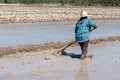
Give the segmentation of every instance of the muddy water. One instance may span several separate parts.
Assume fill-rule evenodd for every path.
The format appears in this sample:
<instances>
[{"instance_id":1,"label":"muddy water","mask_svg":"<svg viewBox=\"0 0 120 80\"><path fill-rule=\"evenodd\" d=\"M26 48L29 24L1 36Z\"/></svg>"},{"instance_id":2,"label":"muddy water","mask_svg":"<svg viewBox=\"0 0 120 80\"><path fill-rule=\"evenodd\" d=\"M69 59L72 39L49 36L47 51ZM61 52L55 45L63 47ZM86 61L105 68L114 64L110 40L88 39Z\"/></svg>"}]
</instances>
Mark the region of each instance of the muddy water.
<instances>
[{"instance_id":1,"label":"muddy water","mask_svg":"<svg viewBox=\"0 0 120 80\"><path fill-rule=\"evenodd\" d=\"M120 44L116 45L106 46L102 47L92 48L89 50L89 53L93 54L95 56L91 59L80 60L78 57L71 57L70 58L70 54L78 55L80 52L80 48L74 48L67 51L66 52L69 56L68 55L66 56L64 55L63 57L55 59L53 59L46 61L43 57L47 54L38 54L38 53L35 55L29 53L29 55L25 55L8 57L4 57L0 59L0 80L120 80L120 49Z\"/></svg>"},{"instance_id":2,"label":"muddy water","mask_svg":"<svg viewBox=\"0 0 120 80\"><path fill-rule=\"evenodd\" d=\"M40 44L57 41L61 41L74 40L74 32L75 22L49 22L51 23L47 23L31 24L1 24L0 27L0 47L10 46L21 45L36 44ZM91 34L92 39L104 37L113 36L119 36L120 34L120 20L108 20L95 31L91 33L92 35Z\"/></svg>"}]
</instances>

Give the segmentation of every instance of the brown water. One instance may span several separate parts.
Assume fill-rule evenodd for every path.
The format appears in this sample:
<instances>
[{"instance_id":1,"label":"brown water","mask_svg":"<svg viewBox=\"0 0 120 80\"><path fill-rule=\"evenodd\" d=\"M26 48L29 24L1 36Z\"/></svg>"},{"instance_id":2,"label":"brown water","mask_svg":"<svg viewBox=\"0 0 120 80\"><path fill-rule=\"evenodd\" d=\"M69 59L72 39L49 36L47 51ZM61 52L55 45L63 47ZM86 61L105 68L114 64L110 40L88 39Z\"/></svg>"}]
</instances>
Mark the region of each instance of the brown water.
<instances>
[{"instance_id":1,"label":"brown water","mask_svg":"<svg viewBox=\"0 0 120 80\"><path fill-rule=\"evenodd\" d=\"M101 47L98 47L89 49L89 53L95 56L91 59L80 60L77 56L73 58L69 56L64 56L60 58L48 60L44 60L45 55L48 55L46 54L43 53L47 53L45 52L42 53L44 54L35 53L30 53L22 55L18 55L14 56L12 55L7 57L7 56L0 59L0 80L120 80L120 49L120 44L118 44L114 45ZM66 51L68 55L69 54L76 55L81 53L80 48L78 47ZM51 51L46 52L48 53Z\"/></svg>"},{"instance_id":2,"label":"brown water","mask_svg":"<svg viewBox=\"0 0 120 80\"><path fill-rule=\"evenodd\" d=\"M91 59L79 60L79 55L81 52L80 48L78 47L73 48L66 51L67 55L63 55L62 57L49 60L44 60L45 56L46 56L50 53L52 53L52 50L47 51L35 52L23 54L20 53L15 55L10 55L0 58L0 80L120 80L120 49L120 44L106 46L103 43L104 47L98 47L90 48L89 51L90 55L91 54L95 56ZM74 40L74 22L67 22L61 23L57 22L59 23L55 23L27 24L14 24L0 25L0 47L17 45L34 44L39 44L51 42ZM120 25L119 20L109 20L100 27L95 31L91 33L91 38L93 39L105 37L116 36L120 36Z\"/></svg>"}]
</instances>

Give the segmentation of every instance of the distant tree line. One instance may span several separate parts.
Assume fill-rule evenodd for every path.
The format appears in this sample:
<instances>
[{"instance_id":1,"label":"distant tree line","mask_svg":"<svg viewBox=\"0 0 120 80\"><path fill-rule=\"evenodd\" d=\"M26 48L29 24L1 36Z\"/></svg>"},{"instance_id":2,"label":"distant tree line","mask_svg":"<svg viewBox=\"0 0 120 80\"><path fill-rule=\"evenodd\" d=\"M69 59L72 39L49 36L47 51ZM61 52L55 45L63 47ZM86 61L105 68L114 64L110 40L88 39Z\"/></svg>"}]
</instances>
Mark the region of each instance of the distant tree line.
<instances>
[{"instance_id":1,"label":"distant tree line","mask_svg":"<svg viewBox=\"0 0 120 80\"><path fill-rule=\"evenodd\" d=\"M64 4L69 4L79 6L94 6L98 5L107 6L120 6L120 0L0 0L0 3L19 3L28 4L41 3L59 3L64 6Z\"/></svg>"}]
</instances>

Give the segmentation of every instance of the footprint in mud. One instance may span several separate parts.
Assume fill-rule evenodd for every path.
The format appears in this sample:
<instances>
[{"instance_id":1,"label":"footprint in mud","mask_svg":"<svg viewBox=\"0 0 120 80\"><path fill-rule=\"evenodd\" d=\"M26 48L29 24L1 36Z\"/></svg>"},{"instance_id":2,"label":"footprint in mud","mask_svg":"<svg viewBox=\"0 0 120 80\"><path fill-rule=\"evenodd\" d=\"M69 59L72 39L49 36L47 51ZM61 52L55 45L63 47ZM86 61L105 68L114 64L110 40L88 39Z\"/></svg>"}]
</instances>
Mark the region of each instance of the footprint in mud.
<instances>
[{"instance_id":1,"label":"footprint in mud","mask_svg":"<svg viewBox=\"0 0 120 80\"><path fill-rule=\"evenodd\" d=\"M32 64L34 62L21 62L21 66L22 65Z\"/></svg>"},{"instance_id":2,"label":"footprint in mud","mask_svg":"<svg viewBox=\"0 0 120 80\"><path fill-rule=\"evenodd\" d=\"M0 70L3 69L5 69L5 67L1 66L0 65Z\"/></svg>"},{"instance_id":3,"label":"footprint in mud","mask_svg":"<svg viewBox=\"0 0 120 80\"><path fill-rule=\"evenodd\" d=\"M8 69L7 68L7 66L0 66L0 70Z\"/></svg>"}]
</instances>

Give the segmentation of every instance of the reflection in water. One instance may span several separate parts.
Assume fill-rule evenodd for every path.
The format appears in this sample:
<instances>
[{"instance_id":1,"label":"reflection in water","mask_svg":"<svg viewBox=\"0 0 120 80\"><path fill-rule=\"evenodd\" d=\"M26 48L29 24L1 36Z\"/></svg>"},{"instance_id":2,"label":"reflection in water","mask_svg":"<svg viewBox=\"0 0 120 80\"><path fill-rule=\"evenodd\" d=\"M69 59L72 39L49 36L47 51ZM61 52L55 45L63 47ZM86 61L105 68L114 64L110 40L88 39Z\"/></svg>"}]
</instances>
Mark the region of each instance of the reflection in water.
<instances>
[{"instance_id":1,"label":"reflection in water","mask_svg":"<svg viewBox=\"0 0 120 80\"><path fill-rule=\"evenodd\" d=\"M83 59L85 60L80 60L80 69L77 74L76 79L77 80L89 80L88 77L88 63L87 59Z\"/></svg>"}]
</instances>

